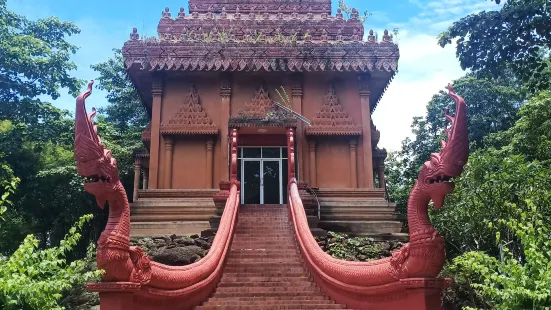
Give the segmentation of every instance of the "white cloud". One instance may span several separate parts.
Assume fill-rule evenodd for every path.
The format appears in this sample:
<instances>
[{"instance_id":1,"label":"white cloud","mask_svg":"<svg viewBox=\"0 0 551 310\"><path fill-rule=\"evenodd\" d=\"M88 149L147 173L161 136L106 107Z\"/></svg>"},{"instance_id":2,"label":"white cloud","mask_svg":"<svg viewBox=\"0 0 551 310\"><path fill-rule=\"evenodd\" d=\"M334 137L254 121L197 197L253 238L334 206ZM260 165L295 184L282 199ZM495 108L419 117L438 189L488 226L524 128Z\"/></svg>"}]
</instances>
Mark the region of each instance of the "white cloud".
<instances>
[{"instance_id":1,"label":"white cloud","mask_svg":"<svg viewBox=\"0 0 551 310\"><path fill-rule=\"evenodd\" d=\"M461 69L455 54L455 45L451 45L441 48L437 43L437 35L448 27L455 21L467 15L485 10L494 10L500 7L492 1L468 0L442 0L436 1L408 0L420 9L420 13L416 16L412 16L407 23L389 23L389 26L400 28L400 33L397 41L400 49L399 72L387 90L373 115L373 121L381 133L381 140L379 145L390 150L397 150L401 147L401 143L407 136L412 137L411 126L413 117L426 115L426 105L435 93L443 89L449 83L465 74Z\"/></svg>"},{"instance_id":2,"label":"white cloud","mask_svg":"<svg viewBox=\"0 0 551 310\"><path fill-rule=\"evenodd\" d=\"M373 120L381 134L380 146L390 150L398 150L401 145L401 141L412 134L410 128L413 117L425 115L426 105L433 95L445 87L449 83L465 74L461 69L455 55L455 46L449 46L445 48L438 46L435 36L422 33L412 34L405 31L400 34L400 51L399 72L387 90L373 115Z\"/></svg>"}]
</instances>

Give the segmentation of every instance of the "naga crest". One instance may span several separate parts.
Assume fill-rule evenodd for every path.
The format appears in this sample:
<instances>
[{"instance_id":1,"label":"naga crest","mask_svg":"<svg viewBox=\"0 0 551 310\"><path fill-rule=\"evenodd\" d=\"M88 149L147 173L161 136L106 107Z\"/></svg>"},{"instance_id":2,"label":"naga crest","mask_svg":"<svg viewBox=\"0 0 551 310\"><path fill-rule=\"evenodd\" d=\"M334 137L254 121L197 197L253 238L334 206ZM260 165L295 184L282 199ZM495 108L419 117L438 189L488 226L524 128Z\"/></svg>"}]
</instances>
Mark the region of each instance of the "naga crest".
<instances>
[{"instance_id":1,"label":"naga crest","mask_svg":"<svg viewBox=\"0 0 551 310\"><path fill-rule=\"evenodd\" d=\"M97 126L92 122L96 114L96 109L92 107L92 112L87 115L85 104L85 100L92 92L93 80L88 84L87 90L79 95L76 100L75 121L75 136L74 157L76 161L77 172L81 176L86 178L86 182L84 186L85 190L95 195L99 206L103 208L105 201L109 199L110 194L117 190L120 185L118 171L116 161L111 155L110 151L105 149L103 144L97 133Z\"/></svg>"},{"instance_id":2,"label":"naga crest","mask_svg":"<svg viewBox=\"0 0 551 310\"><path fill-rule=\"evenodd\" d=\"M463 98L455 94L452 86L448 84L449 96L455 101L456 107L456 111L455 116L451 116L447 108L445 112L446 118L450 123L450 127L444 129L447 136L447 140L442 139L442 150L438 153L432 153L429 161L425 162L419 174L417 183L421 190L430 197L433 202L436 209L439 209L443 204L445 196L453 190L454 185L449 179L459 176L468 160L469 152L468 129L466 109L467 110L466 104Z\"/></svg>"}]
</instances>

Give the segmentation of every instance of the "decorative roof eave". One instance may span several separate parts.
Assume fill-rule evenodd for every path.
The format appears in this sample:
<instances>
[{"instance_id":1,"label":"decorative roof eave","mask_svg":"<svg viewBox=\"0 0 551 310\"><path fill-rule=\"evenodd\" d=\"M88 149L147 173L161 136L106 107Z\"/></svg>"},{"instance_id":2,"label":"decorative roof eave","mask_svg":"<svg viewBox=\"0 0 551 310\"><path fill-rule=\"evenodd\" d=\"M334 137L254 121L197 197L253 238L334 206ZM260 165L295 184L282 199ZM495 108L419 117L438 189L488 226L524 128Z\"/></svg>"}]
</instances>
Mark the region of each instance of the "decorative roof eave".
<instances>
[{"instance_id":1,"label":"decorative roof eave","mask_svg":"<svg viewBox=\"0 0 551 310\"><path fill-rule=\"evenodd\" d=\"M264 119L248 119L236 117L230 119L228 124L229 128L233 128L256 127L274 127L293 128L297 127L298 123L296 119L278 120L272 119L268 120Z\"/></svg>"},{"instance_id":2,"label":"decorative roof eave","mask_svg":"<svg viewBox=\"0 0 551 310\"><path fill-rule=\"evenodd\" d=\"M129 70L133 68L143 71L262 71L270 72L283 71L309 72L314 71L361 72L370 72L379 71L393 73L397 71L399 52L397 45L390 43L348 42L324 43L301 42L291 45L260 43L210 43L175 41L166 41L152 42L137 40L131 40L126 42L123 48L125 67Z\"/></svg>"},{"instance_id":3,"label":"decorative roof eave","mask_svg":"<svg viewBox=\"0 0 551 310\"><path fill-rule=\"evenodd\" d=\"M188 129L180 127L177 128L163 127L162 126L160 131L162 135L217 135L219 131L217 127L213 127L210 129L206 128L204 129L190 128Z\"/></svg>"},{"instance_id":4,"label":"decorative roof eave","mask_svg":"<svg viewBox=\"0 0 551 310\"><path fill-rule=\"evenodd\" d=\"M306 135L309 136L361 136L362 134L362 130L353 129L351 130L320 130L307 128L306 131Z\"/></svg>"}]
</instances>

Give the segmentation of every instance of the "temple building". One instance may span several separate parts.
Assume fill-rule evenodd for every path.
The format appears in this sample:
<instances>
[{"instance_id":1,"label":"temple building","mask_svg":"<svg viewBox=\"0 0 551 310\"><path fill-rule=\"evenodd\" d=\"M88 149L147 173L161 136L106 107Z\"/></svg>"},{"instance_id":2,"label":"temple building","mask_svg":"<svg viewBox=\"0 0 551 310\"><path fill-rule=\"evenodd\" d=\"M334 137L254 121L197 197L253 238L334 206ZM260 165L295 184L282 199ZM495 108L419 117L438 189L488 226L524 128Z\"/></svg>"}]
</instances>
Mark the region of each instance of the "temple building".
<instances>
[{"instance_id":1,"label":"temple building","mask_svg":"<svg viewBox=\"0 0 551 310\"><path fill-rule=\"evenodd\" d=\"M131 208L131 235L191 234L216 230L229 186L229 134L235 128L238 135L238 178L241 184L241 204L285 204L287 199L287 172L288 164L286 131L292 127L295 131L296 172L312 231L321 234L321 229L380 237L400 233L402 224L396 219L395 206L387 200L385 192L384 162L386 151L377 147L380 134L371 120L371 115L397 70L399 51L387 30L379 34L369 31L366 35L357 10L345 17L340 9L331 15L331 0L189 0L189 8L172 11L167 7L161 14L157 38L141 38L135 28L123 48L125 67L147 110L150 120L142 135L144 150L136 153L133 201Z\"/></svg>"}]
</instances>

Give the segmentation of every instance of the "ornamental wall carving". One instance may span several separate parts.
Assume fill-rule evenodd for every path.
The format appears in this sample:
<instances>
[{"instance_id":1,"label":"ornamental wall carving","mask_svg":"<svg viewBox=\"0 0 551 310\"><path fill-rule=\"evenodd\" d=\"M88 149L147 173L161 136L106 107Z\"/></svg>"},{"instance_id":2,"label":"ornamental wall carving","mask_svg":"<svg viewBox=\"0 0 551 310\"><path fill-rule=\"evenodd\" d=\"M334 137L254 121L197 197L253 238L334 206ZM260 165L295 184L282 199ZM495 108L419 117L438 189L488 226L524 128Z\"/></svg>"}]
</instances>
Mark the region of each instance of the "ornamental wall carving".
<instances>
[{"instance_id":1,"label":"ornamental wall carving","mask_svg":"<svg viewBox=\"0 0 551 310\"><path fill-rule=\"evenodd\" d=\"M331 0L303 0L299 2L292 2L284 0L271 0L273 1L259 0L189 0L189 11L202 13L213 12L219 12L224 8L232 12L238 9L241 13L258 12L276 12L291 13L295 12L300 13L325 13L330 14L331 10Z\"/></svg>"},{"instance_id":2,"label":"ornamental wall carving","mask_svg":"<svg viewBox=\"0 0 551 310\"><path fill-rule=\"evenodd\" d=\"M270 97L265 85L261 83L255 92L253 97L250 101L246 103L244 109L238 111L238 115L229 119L229 127L246 127L263 125L264 126L289 127L296 127L297 122L294 116L281 109L277 108Z\"/></svg>"},{"instance_id":3,"label":"ornamental wall carving","mask_svg":"<svg viewBox=\"0 0 551 310\"><path fill-rule=\"evenodd\" d=\"M296 13L290 14L261 12L245 14L223 10L220 14L209 13L180 16L176 18L161 18L157 30L161 38L168 39L187 39L204 40L207 34L213 35L212 39L221 39L222 34L232 39L237 40L245 39L248 35L257 36L261 33L264 38L274 38L278 36L296 36L296 40L327 41L362 41L364 33L364 27L361 21L356 17L345 20L340 12L335 17L327 14L300 14ZM165 17L167 12L162 12Z\"/></svg>"},{"instance_id":4,"label":"ornamental wall carving","mask_svg":"<svg viewBox=\"0 0 551 310\"><path fill-rule=\"evenodd\" d=\"M361 125L356 124L340 104L337 96L332 85L330 83L327 93L324 98L324 101L320 108L320 110L311 121L311 126L306 129L306 135L344 135L357 136L362 134L362 129Z\"/></svg>"},{"instance_id":5,"label":"ornamental wall carving","mask_svg":"<svg viewBox=\"0 0 551 310\"><path fill-rule=\"evenodd\" d=\"M218 133L218 127L216 126L200 104L198 95L195 86L191 85L189 90L183 101L184 101L180 108L168 122L162 124L160 129L162 134L180 135L195 134L202 134L213 135Z\"/></svg>"}]
</instances>

